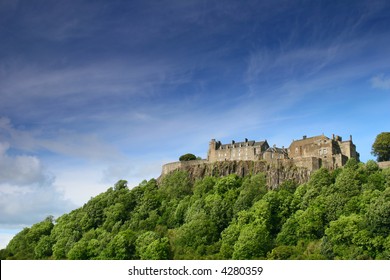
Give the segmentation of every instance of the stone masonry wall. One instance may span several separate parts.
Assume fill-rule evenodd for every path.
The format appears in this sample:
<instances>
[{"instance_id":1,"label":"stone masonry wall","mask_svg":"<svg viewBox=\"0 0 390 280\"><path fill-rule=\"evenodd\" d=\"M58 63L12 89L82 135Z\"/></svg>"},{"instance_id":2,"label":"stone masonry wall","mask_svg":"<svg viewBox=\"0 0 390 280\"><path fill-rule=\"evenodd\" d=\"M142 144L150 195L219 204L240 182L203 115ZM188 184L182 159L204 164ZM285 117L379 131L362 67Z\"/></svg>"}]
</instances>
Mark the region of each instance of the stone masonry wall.
<instances>
[{"instance_id":1,"label":"stone masonry wall","mask_svg":"<svg viewBox=\"0 0 390 280\"><path fill-rule=\"evenodd\" d=\"M189 161L182 161L169 163L162 166L162 175L165 175L170 173L176 170L186 168L190 166L195 166L201 164L207 163L207 160L193 160Z\"/></svg>"},{"instance_id":2,"label":"stone masonry wall","mask_svg":"<svg viewBox=\"0 0 390 280\"><path fill-rule=\"evenodd\" d=\"M378 162L378 166L383 169L386 168L390 168L390 161L386 161L384 162Z\"/></svg>"}]
</instances>

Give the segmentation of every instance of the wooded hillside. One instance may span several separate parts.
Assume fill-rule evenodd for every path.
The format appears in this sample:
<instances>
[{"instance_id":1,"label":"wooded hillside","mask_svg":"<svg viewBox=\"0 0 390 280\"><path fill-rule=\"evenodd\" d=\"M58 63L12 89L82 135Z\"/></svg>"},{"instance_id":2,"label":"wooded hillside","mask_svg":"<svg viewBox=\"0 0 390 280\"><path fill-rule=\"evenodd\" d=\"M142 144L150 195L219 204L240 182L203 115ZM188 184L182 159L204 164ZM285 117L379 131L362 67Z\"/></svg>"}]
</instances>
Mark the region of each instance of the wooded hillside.
<instances>
[{"instance_id":1,"label":"wooded hillside","mask_svg":"<svg viewBox=\"0 0 390 280\"><path fill-rule=\"evenodd\" d=\"M289 179L273 191L268 189L265 173L240 178L236 175L221 177L204 177L193 182L185 171L177 171L162 178L158 184L156 180L145 181L131 190L127 188L126 181L120 181L112 188L88 201L84 206L60 217L54 221L52 217L23 230L14 237L5 249L0 251L0 259L390 259L390 168L381 170L373 160L365 164L350 160L344 168L333 171L322 169L315 172L307 183L298 185Z\"/></svg>"}]
</instances>

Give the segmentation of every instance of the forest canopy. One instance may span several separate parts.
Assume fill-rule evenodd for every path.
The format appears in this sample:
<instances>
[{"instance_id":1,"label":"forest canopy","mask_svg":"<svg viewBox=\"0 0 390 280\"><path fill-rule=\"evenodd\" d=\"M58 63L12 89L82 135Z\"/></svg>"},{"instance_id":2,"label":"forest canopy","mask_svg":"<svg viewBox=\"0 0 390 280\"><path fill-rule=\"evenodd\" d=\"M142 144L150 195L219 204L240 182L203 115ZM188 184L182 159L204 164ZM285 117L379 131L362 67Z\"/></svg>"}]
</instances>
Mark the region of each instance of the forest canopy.
<instances>
[{"instance_id":1,"label":"forest canopy","mask_svg":"<svg viewBox=\"0 0 390 280\"><path fill-rule=\"evenodd\" d=\"M176 171L164 177L159 182L155 180L145 181L133 189L128 189L126 181L122 180L106 191L91 199L83 206L54 220L52 216L18 233L0 253L1 259L206 259L390 259L390 169L379 169L375 161L369 161L365 164L350 160L344 168L331 171L324 169L317 170L306 184L298 185L292 181L286 181L273 191L267 188L265 175L261 173L241 178L235 175L218 178L214 177L205 177L192 182L185 171Z\"/></svg>"}]
</instances>

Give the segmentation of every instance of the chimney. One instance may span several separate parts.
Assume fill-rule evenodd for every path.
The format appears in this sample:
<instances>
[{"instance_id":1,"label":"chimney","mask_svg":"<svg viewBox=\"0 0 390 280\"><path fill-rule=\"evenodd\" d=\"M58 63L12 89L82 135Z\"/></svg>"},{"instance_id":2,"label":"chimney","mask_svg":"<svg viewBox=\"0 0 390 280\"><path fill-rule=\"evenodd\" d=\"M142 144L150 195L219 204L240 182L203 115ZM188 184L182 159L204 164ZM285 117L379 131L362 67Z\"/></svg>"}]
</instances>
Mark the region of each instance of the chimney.
<instances>
[{"instance_id":1,"label":"chimney","mask_svg":"<svg viewBox=\"0 0 390 280\"><path fill-rule=\"evenodd\" d=\"M303 139L306 139L307 137L307 135L305 135L304 134Z\"/></svg>"},{"instance_id":2,"label":"chimney","mask_svg":"<svg viewBox=\"0 0 390 280\"><path fill-rule=\"evenodd\" d=\"M350 135L350 140L352 143L352 135Z\"/></svg>"},{"instance_id":3,"label":"chimney","mask_svg":"<svg viewBox=\"0 0 390 280\"><path fill-rule=\"evenodd\" d=\"M235 144L235 141L233 139L231 143L234 144Z\"/></svg>"},{"instance_id":4,"label":"chimney","mask_svg":"<svg viewBox=\"0 0 390 280\"><path fill-rule=\"evenodd\" d=\"M248 140L249 139L245 138L245 142L248 142Z\"/></svg>"},{"instance_id":5,"label":"chimney","mask_svg":"<svg viewBox=\"0 0 390 280\"><path fill-rule=\"evenodd\" d=\"M335 140L335 134L332 134L332 140Z\"/></svg>"}]
</instances>

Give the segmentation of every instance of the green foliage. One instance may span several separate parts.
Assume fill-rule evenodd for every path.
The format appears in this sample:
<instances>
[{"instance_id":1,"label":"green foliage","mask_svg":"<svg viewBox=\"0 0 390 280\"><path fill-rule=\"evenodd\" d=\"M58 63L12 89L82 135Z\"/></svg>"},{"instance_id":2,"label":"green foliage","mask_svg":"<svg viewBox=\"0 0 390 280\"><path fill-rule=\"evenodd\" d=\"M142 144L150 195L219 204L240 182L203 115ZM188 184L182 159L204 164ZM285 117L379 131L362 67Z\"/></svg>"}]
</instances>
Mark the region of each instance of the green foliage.
<instances>
[{"instance_id":1,"label":"green foliage","mask_svg":"<svg viewBox=\"0 0 390 280\"><path fill-rule=\"evenodd\" d=\"M45 254L43 253L44 249L41 247L44 247L45 237L50 236L52 230L54 226L53 221L53 217L49 216L43 221L39 223L35 224L30 228L25 228L14 237L6 247L7 254L9 259L30 259L43 258L48 257L49 254L46 250ZM35 249L39 244L37 255Z\"/></svg>"},{"instance_id":2,"label":"green foliage","mask_svg":"<svg viewBox=\"0 0 390 280\"><path fill-rule=\"evenodd\" d=\"M186 161L197 160L197 158L194 154L188 153L186 154L185 154L179 157L179 161Z\"/></svg>"},{"instance_id":3,"label":"green foliage","mask_svg":"<svg viewBox=\"0 0 390 280\"><path fill-rule=\"evenodd\" d=\"M160 237L155 231L149 231L142 234L137 238L136 243L136 250L139 257L143 260L150 260L169 259L170 254L170 250L169 241L167 237L160 238Z\"/></svg>"},{"instance_id":4,"label":"green foliage","mask_svg":"<svg viewBox=\"0 0 390 280\"><path fill-rule=\"evenodd\" d=\"M52 247L54 243L51 237L52 236L46 235L42 237L41 237L34 249L35 258L38 259L45 259L50 258L53 252L52 251Z\"/></svg>"},{"instance_id":5,"label":"green foliage","mask_svg":"<svg viewBox=\"0 0 390 280\"><path fill-rule=\"evenodd\" d=\"M201 257L204 253L205 248L210 245L217 241L219 236L215 223L208 217L204 211L202 211L193 216L191 220L183 225L179 228L171 232L171 238L173 245L174 243L175 258L180 259L192 259L193 257L189 256L188 253L193 256L197 256Z\"/></svg>"},{"instance_id":6,"label":"green foliage","mask_svg":"<svg viewBox=\"0 0 390 280\"><path fill-rule=\"evenodd\" d=\"M172 199L176 198L179 199L187 195L192 193L192 185L190 182L188 175L185 171L176 171L164 177L161 182L159 190L162 195L167 199Z\"/></svg>"},{"instance_id":7,"label":"green foliage","mask_svg":"<svg viewBox=\"0 0 390 280\"><path fill-rule=\"evenodd\" d=\"M257 201L266 194L267 190L265 174L261 173L256 175L245 178L242 184L240 193L236 200L234 204L234 208L233 210L235 214L243 210L249 209L253 204L253 203Z\"/></svg>"},{"instance_id":8,"label":"green foliage","mask_svg":"<svg viewBox=\"0 0 390 280\"><path fill-rule=\"evenodd\" d=\"M136 243L137 234L131 230L128 229L121 231L112 238L105 248L104 254L103 255L103 259L119 259L117 260L133 259L137 258L136 252L136 248L135 241Z\"/></svg>"},{"instance_id":9,"label":"green foliage","mask_svg":"<svg viewBox=\"0 0 390 280\"><path fill-rule=\"evenodd\" d=\"M261 221L256 221L241 227L240 234L237 241L234 245L233 259L254 259L265 258L266 254L271 247L272 241L270 234L265 223Z\"/></svg>"},{"instance_id":10,"label":"green foliage","mask_svg":"<svg viewBox=\"0 0 390 280\"><path fill-rule=\"evenodd\" d=\"M390 189L389 187L384 190L380 196L372 200L369 206L368 205L368 210L366 216L371 229L375 232L379 233L382 235L386 235L390 234Z\"/></svg>"},{"instance_id":11,"label":"green foliage","mask_svg":"<svg viewBox=\"0 0 390 280\"><path fill-rule=\"evenodd\" d=\"M212 191L216 183L217 179L213 177L205 177L201 179L196 181L194 185L194 196L196 196L198 198L202 197L209 193L211 191Z\"/></svg>"},{"instance_id":12,"label":"green foliage","mask_svg":"<svg viewBox=\"0 0 390 280\"><path fill-rule=\"evenodd\" d=\"M383 132L379 134L376 137L375 141L372 146L372 154L377 157L377 161L379 162L384 161L389 161L390 159L390 132Z\"/></svg>"},{"instance_id":13,"label":"green foliage","mask_svg":"<svg viewBox=\"0 0 390 280\"><path fill-rule=\"evenodd\" d=\"M364 244L360 240L362 235L367 233L364 230L364 220L361 216L354 214L350 216L341 216L338 220L331 222L329 227L326 231L327 240L332 245L333 255L338 259L364 259L368 256L364 249Z\"/></svg>"},{"instance_id":14,"label":"green foliage","mask_svg":"<svg viewBox=\"0 0 390 280\"><path fill-rule=\"evenodd\" d=\"M159 182L155 180L145 181L133 189L128 189L126 181L121 180L105 192L91 199L83 206L58 218L55 223L51 217L19 232L0 253L0 259L267 259L390 259L390 169L380 169L375 161L368 161L365 165L351 159L344 168L332 171L320 169L314 173L306 184L298 185L292 181L286 181L273 191L268 189L264 173L241 178L236 175L221 177L205 177L193 183L185 171L177 171L163 177Z\"/></svg>"}]
</instances>

